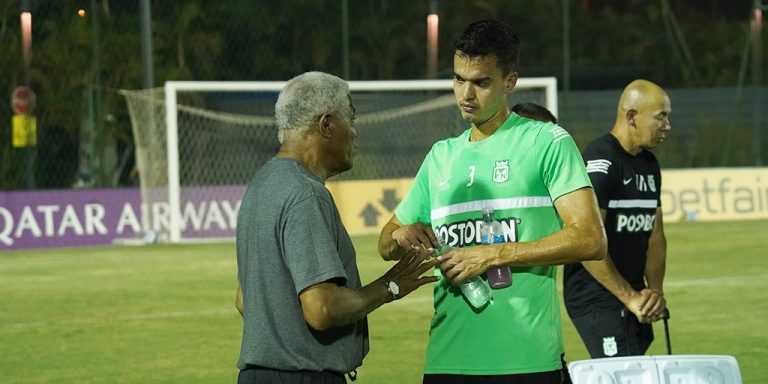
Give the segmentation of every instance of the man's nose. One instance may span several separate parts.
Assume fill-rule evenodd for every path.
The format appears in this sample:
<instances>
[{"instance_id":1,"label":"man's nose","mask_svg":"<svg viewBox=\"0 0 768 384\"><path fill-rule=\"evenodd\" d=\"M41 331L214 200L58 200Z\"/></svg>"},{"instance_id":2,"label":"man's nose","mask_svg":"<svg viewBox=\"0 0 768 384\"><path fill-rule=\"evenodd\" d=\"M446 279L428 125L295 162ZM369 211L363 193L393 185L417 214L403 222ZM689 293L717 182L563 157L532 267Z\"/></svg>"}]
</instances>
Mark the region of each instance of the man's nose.
<instances>
[{"instance_id":1,"label":"man's nose","mask_svg":"<svg viewBox=\"0 0 768 384\"><path fill-rule=\"evenodd\" d=\"M470 101L474 100L475 92L474 93L474 88L471 84L467 83L464 88L463 97L465 101Z\"/></svg>"}]
</instances>

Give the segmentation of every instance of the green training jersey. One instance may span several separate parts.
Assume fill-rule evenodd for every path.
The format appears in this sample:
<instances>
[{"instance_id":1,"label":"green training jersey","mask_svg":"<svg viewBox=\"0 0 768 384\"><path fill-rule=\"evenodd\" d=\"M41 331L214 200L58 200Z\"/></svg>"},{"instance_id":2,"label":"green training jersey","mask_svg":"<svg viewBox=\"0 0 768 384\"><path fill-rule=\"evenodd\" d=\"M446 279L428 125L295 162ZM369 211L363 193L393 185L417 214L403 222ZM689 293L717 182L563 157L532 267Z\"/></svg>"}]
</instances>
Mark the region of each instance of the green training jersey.
<instances>
[{"instance_id":1,"label":"green training jersey","mask_svg":"<svg viewBox=\"0 0 768 384\"><path fill-rule=\"evenodd\" d=\"M454 247L474 246L481 243L478 229L483 207L492 207L505 230L505 240L525 242L543 238L561 229L562 223L552 203L559 197L581 188L591 186L580 154L571 136L562 128L556 125L527 119L512 113L494 134L479 142L470 142L470 128L457 137L437 142L425 158L410 190L394 214L403 225L421 222L429 224L438 236ZM481 310L474 310L463 297L459 288L451 285L444 277L434 285L434 316L432 320L424 373L431 374L500 375L552 371L561 368L560 356L563 351L555 267L516 267L512 270L512 285L506 288L493 290L493 301Z\"/></svg>"}]
</instances>

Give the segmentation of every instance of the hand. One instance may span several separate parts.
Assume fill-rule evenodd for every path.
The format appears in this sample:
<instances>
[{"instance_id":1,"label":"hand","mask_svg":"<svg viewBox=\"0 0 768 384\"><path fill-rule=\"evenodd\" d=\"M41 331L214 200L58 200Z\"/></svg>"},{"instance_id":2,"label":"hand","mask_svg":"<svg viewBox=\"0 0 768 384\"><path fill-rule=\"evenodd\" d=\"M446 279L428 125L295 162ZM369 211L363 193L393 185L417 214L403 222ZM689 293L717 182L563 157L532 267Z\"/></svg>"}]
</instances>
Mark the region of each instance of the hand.
<instances>
[{"instance_id":1,"label":"hand","mask_svg":"<svg viewBox=\"0 0 768 384\"><path fill-rule=\"evenodd\" d=\"M436 257L440 264L438 264L444 275L454 286L458 284L462 281L468 278L479 275L484 272L490 267L490 263L495 253L492 246L475 246L464 248L456 249Z\"/></svg>"},{"instance_id":2,"label":"hand","mask_svg":"<svg viewBox=\"0 0 768 384\"><path fill-rule=\"evenodd\" d=\"M438 247L438 241L432 229L427 225L423 223L415 223L408 225L404 225L393 231L391 237L401 248L406 250L417 249L422 253L431 253L431 250Z\"/></svg>"},{"instance_id":3,"label":"hand","mask_svg":"<svg viewBox=\"0 0 768 384\"><path fill-rule=\"evenodd\" d=\"M659 291L652 289L643 289L642 291L634 293L629 301L625 303L628 309L637 317L639 322L645 324L657 321L663 318L666 308L666 302L663 296Z\"/></svg>"},{"instance_id":4,"label":"hand","mask_svg":"<svg viewBox=\"0 0 768 384\"><path fill-rule=\"evenodd\" d=\"M432 253L420 252L416 250L411 250L404 255L390 270L386 272L382 278L383 281L394 281L399 287L399 293L397 299L404 297L421 286L429 283L433 283L439 280L439 276L422 276L425 272L430 271L436 266L437 262Z\"/></svg>"},{"instance_id":5,"label":"hand","mask_svg":"<svg viewBox=\"0 0 768 384\"><path fill-rule=\"evenodd\" d=\"M666 300L661 292L655 289L646 288L641 291L641 294L645 295L647 299L641 309L652 322L660 320L665 317L666 309Z\"/></svg>"},{"instance_id":6,"label":"hand","mask_svg":"<svg viewBox=\"0 0 768 384\"><path fill-rule=\"evenodd\" d=\"M648 294L645 295L640 292L632 290L629 300L624 303L627 309L633 314L637 317L638 321L642 324L647 324L651 322L650 318L646 314L646 312L642 309L648 299Z\"/></svg>"}]
</instances>

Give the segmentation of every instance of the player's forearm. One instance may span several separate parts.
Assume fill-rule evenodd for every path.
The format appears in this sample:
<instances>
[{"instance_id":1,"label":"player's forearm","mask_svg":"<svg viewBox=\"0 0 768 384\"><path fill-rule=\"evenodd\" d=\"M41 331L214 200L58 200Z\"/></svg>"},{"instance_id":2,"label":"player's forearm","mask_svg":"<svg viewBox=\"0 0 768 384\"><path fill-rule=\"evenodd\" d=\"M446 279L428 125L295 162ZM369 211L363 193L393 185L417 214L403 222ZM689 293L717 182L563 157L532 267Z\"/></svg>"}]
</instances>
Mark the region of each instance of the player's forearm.
<instances>
[{"instance_id":1,"label":"player's forearm","mask_svg":"<svg viewBox=\"0 0 768 384\"><path fill-rule=\"evenodd\" d=\"M667 242L664 230L663 219L663 213L659 207L656 212L656 217L653 229L649 238L648 247L646 254L645 277L648 288L655 290L663 295L663 282L665 274L667 249Z\"/></svg>"},{"instance_id":2,"label":"player's forearm","mask_svg":"<svg viewBox=\"0 0 768 384\"><path fill-rule=\"evenodd\" d=\"M609 254L605 259L597 261L586 261L581 263L585 269L604 287L621 302L628 306L632 298L640 294L621 276L616 268Z\"/></svg>"},{"instance_id":3,"label":"player's forearm","mask_svg":"<svg viewBox=\"0 0 768 384\"><path fill-rule=\"evenodd\" d=\"M660 209L657 209L656 217L656 221L648 243L648 248L646 255L645 277L648 288L656 290L663 294L663 281L665 274L666 265L667 243L663 225L663 214Z\"/></svg>"},{"instance_id":4,"label":"player's forearm","mask_svg":"<svg viewBox=\"0 0 768 384\"><path fill-rule=\"evenodd\" d=\"M384 283L380 280L376 280L364 287L357 289L351 289L343 287L339 287L339 293L330 304L329 302L334 326L341 326L353 323L363 318L374 310L387 302L392 301L392 297L386 289Z\"/></svg>"},{"instance_id":5,"label":"player's forearm","mask_svg":"<svg viewBox=\"0 0 768 384\"><path fill-rule=\"evenodd\" d=\"M656 290L663 294L663 282L665 274L666 264L666 241L661 242L661 244L649 244L647 255L645 270L645 277L648 288Z\"/></svg>"},{"instance_id":6,"label":"player's forearm","mask_svg":"<svg viewBox=\"0 0 768 384\"><path fill-rule=\"evenodd\" d=\"M507 265L512 266L546 266L559 265L583 261L603 259L606 254L607 244L602 226L578 225L572 225L542 239L533 242L505 243L500 246L494 245L493 247L499 247L498 255L491 260L491 266Z\"/></svg>"},{"instance_id":7,"label":"player's forearm","mask_svg":"<svg viewBox=\"0 0 768 384\"><path fill-rule=\"evenodd\" d=\"M591 188L583 188L562 196L555 201L555 207L564 224L562 229L546 237L532 242L516 243L506 243L499 249L500 254L490 260L492 266L503 264L514 266L535 266L558 265L589 260L600 260L604 258L607 252L607 241L596 199Z\"/></svg>"}]
</instances>

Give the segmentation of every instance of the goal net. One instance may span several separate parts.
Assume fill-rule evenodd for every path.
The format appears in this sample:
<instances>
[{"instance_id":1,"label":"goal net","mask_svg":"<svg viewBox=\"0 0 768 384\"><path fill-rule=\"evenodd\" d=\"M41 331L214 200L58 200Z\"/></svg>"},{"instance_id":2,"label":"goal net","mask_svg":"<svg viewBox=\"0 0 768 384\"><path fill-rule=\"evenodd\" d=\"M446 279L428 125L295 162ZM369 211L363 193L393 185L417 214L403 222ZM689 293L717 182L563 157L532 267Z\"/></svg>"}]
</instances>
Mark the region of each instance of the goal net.
<instances>
[{"instance_id":1,"label":"goal net","mask_svg":"<svg viewBox=\"0 0 768 384\"><path fill-rule=\"evenodd\" d=\"M274 105L284 82L167 82L164 88L138 91L122 90L130 113L136 146L136 161L140 179L142 202L142 223L145 234L158 234L170 241L216 239L233 237L239 201L246 186L257 169L278 151L277 129L273 117ZM349 81L356 112L356 127L358 131L358 152L353 169L331 180L365 180L411 178L415 175L424 157L434 142L458 134L469 127L459 114L453 94L451 80L417 80L413 81ZM509 96L509 106L519 102L534 102L545 106L557 115L556 78L521 78Z\"/></svg>"}]
</instances>

